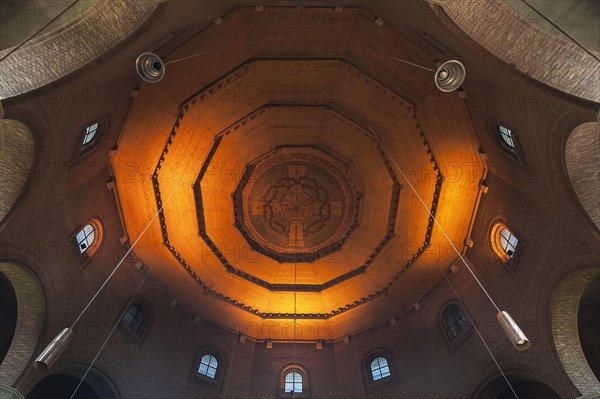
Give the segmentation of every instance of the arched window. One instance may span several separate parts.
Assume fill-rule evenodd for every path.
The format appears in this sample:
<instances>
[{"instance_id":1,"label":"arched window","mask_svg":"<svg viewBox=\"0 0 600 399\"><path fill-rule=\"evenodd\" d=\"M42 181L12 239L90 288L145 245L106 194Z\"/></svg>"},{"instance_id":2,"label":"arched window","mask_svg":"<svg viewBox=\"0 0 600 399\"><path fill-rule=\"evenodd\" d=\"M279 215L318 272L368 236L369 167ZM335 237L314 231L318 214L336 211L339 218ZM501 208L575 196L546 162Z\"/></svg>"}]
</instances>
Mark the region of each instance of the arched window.
<instances>
[{"instance_id":1,"label":"arched window","mask_svg":"<svg viewBox=\"0 0 600 399\"><path fill-rule=\"evenodd\" d=\"M467 320L463 313L457 304L452 304L447 306L444 312L443 317L443 321L445 329L447 332L450 339L458 337L465 328L467 324Z\"/></svg>"},{"instance_id":2,"label":"arched window","mask_svg":"<svg viewBox=\"0 0 600 399\"><path fill-rule=\"evenodd\" d=\"M108 129L109 123L109 118L106 116L100 118L81 127L74 150L71 161L73 162L77 162L96 148L102 137Z\"/></svg>"},{"instance_id":3,"label":"arched window","mask_svg":"<svg viewBox=\"0 0 600 399\"><path fill-rule=\"evenodd\" d=\"M498 125L497 128L498 133L502 141L507 148L509 150L513 152L515 151L515 144L513 136L513 132L509 129L501 125Z\"/></svg>"},{"instance_id":4,"label":"arched window","mask_svg":"<svg viewBox=\"0 0 600 399\"><path fill-rule=\"evenodd\" d=\"M517 246L519 241L506 227L500 228L500 244L505 253L510 257L513 258L516 252Z\"/></svg>"},{"instance_id":5,"label":"arched window","mask_svg":"<svg viewBox=\"0 0 600 399\"><path fill-rule=\"evenodd\" d=\"M363 371L363 382L368 392L372 392L386 388L397 383L398 381L397 374L394 368L394 364L392 354L388 351L382 348L381 348L370 351L363 359L363 367L361 367Z\"/></svg>"},{"instance_id":6,"label":"arched window","mask_svg":"<svg viewBox=\"0 0 600 399\"><path fill-rule=\"evenodd\" d=\"M130 341L140 344L150 324L152 315L151 313L149 304L141 297L134 297L128 305L127 309L122 314L120 329Z\"/></svg>"},{"instance_id":7,"label":"arched window","mask_svg":"<svg viewBox=\"0 0 600 399\"><path fill-rule=\"evenodd\" d=\"M515 232L510 229L503 223L496 223L492 229L491 236L491 246L495 253L511 272L515 272L518 259L522 252L524 245L522 241Z\"/></svg>"},{"instance_id":8,"label":"arched window","mask_svg":"<svg viewBox=\"0 0 600 399\"><path fill-rule=\"evenodd\" d=\"M308 370L302 365L297 363L295 364L289 364L282 369L280 373L279 398L305 399L309 398L309 391Z\"/></svg>"},{"instance_id":9,"label":"arched window","mask_svg":"<svg viewBox=\"0 0 600 399\"><path fill-rule=\"evenodd\" d=\"M502 123L502 124L491 120L488 125L490 133L497 144L503 151L506 154L514 161L516 161L520 164L524 165L524 159L519 140L518 134L511 128Z\"/></svg>"},{"instance_id":10,"label":"arched window","mask_svg":"<svg viewBox=\"0 0 600 399\"><path fill-rule=\"evenodd\" d=\"M216 390L221 390L225 379L226 371L226 360L222 351L216 347L212 346L203 346L196 354L193 368L194 381L201 384Z\"/></svg>"},{"instance_id":11,"label":"arched window","mask_svg":"<svg viewBox=\"0 0 600 399\"><path fill-rule=\"evenodd\" d=\"M97 218L93 218L76 232L73 237L74 242L77 247L77 252L81 255L84 260L86 260L95 254L99 248L103 237L103 231L101 221Z\"/></svg>"},{"instance_id":12,"label":"arched window","mask_svg":"<svg viewBox=\"0 0 600 399\"><path fill-rule=\"evenodd\" d=\"M93 244L95 236L95 229L91 224L87 224L84 228L79 231L76 236L76 241L78 246L81 253L85 253L89 248Z\"/></svg>"},{"instance_id":13,"label":"arched window","mask_svg":"<svg viewBox=\"0 0 600 399\"><path fill-rule=\"evenodd\" d=\"M451 302L442 308L439 321L441 330L446 341L449 345L452 352L454 350L472 335L471 325L469 323L464 311L457 302Z\"/></svg>"},{"instance_id":14,"label":"arched window","mask_svg":"<svg viewBox=\"0 0 600 399\"><path fill-rule=\"evenodd\" d=\"M122 320L125 325L135 333L140 334L144 320L144 313L143 309L141 305L136 303L129 307Z\"/></svg>"},{"instance_id":15,"label":"arched window","mask_svg":"<svg viewBox=\"0 0 600 399\"><path fill-rule=\"evenodd\" d=\"M207 354L202 356L198 370L199 374L215 379L218 371L219 363L216 357L211 354Z\"/></svg>"},{"instance_id":16,"label":"arched window","mask_svg":"<svg viewBox=\"0 0 600 399\"><path fill-rule=\"evenodd\" d=\"M99 123L97 122L86 127L84 135L82 142L82 149L83 151L86 147L91 145L95 139L97 135L99 127Z\"/></svg>"},{"instance_id":17,"label":"arched window","mask_svg":"<svg viewBox=\"0 0 600 399\"><path fill-rule=\"evenodd\" d=\"M370 364L371 375L374 382L381 379L388 377L391 375L387 359L384 357L379 356L372 360Z\"/></svg>"},{"instance_id":18,"label":"arched window","mask_svg":"<svg viewBox=\"0 0 600 399\"><path fill-rule=\"evenodd\" d=\"M285 379L284 392L289 393L293 392L298 393L303 393L303 380L302 376L299 372L295 371L291 371L285 375Z\"/></svg>"}]
</instances>

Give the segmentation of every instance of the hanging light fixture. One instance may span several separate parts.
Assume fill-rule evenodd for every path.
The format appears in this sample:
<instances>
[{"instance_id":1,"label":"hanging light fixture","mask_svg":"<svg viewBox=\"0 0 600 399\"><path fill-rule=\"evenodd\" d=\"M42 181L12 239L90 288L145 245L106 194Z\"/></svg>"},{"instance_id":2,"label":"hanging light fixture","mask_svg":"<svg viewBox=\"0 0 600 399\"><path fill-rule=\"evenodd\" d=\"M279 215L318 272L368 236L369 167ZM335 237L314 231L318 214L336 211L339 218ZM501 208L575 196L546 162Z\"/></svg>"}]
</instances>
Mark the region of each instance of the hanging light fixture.
<instances>
[{"instance_id":1,"label":"hanging light fixture","mask_svg":"<svg viewBox=\"0 0 600 399\"><path fill-rule=\"evenodd\" d=\"M74 329L75 326L93 302L133 249L155 219L173 195L174 190L167 199L161 206L138 237L100 287L72 324L70 328L64 328L35 360L32 367L42 371L46 371L51 367L73 339Z\"/></svg>"},{"instance_id":2,"label":"hanging light fixture","mask_svg":"<svg viewBox=\"0 0 600 399\"><path fill-rule=\"evenodd\" d=\"M423 200L393 157L385 148L384 144L370 126L369 129L373 136L381 145L389 158L407 183L422 205L427 211L440 231L443 235L484 293L498 312L497 319L505 333L511 341L517 350L522 351L527 350L530 346L530 342L514 320L506 311L501 311L475 274L460 252L452 242L445 231L439 223L435 216ZM444 65L454 62L463 65L457 61L448 61L440 66L437 73L443 69ZM417 66L426 69L427 68L416 65ZM404 60L399 60L405 62Z\"/></svg>"},{"instance_id":3,"label":"hanging light fixture","mask_svg":"<svg viewBox=\"0 0 600 399\"><path fill-rule=\"evenodd\" d=\"M437 88L444 92L450 92L459 88L464 81L466 74L466 70L464 66L460 61L454 60L450 60L443 63L435 70L430 68L407 61L406 60L391 56L390 58L419 68L434 72L434 81Z\"/></svg>"},{"instance_id":4,"label":"hanging light fixture","mask_svg":"<svg viewBox=\"0 0 600 399\"><path fill-rule=\"evenodd\" d=\"M34 368L40 371L46 372L53 365L56 360L73 339L74 331L70 328L64 328L35 360L33 364Z\"/></svg>"},{"instance_id":5,"label":"hanging light fixture","mask_svg":"<svg viewBox=\"0 0 600 399\"><path fill-rule=\"evenodd\" d=\"M442 64L435 72L435 84L438 89L444 92L450 92L458 89L465 79L466 73L465 66L459 61L453 59Z\"/></svg>"},{"instance_id":6,"label":"hanging light fixture","mask_svg":"<svg viewBox=\"0 0 600 399\"><path fill-rule=\"evenodd\" d=\"M530 346L530 342L518 325L506 311L500 311L496 316L499 323L502 328L517 351L526 351Z\"/></svg>"},{"instance_id":7,"label":"hanging light fixture","mask_svg":"<svg viewBox=\"0 0 600 399\"><path fill-rule=\"evenodd\" d=\"M139 76L145 81L151 83L157 83L164 77L166 65L170 64L205 54L204 52L164 63L162 59L154 53L148 52L144 52L138 56L135 62L136 70Z\"/></svg>"},{"instance_id":8,"label":"hanging light fixture","mask_svg":"<svg viewBox=\"0 0 600 399\"><path fill-rule=\"evenodd\" d=\"M137 72L140 77L147 82L151 83L155 83L159 81L164 77L165 71L165 66L163 62L160 57L155 54L149 52L145 52L138 56L135 63Z\"/></svg>"}]
</instances>

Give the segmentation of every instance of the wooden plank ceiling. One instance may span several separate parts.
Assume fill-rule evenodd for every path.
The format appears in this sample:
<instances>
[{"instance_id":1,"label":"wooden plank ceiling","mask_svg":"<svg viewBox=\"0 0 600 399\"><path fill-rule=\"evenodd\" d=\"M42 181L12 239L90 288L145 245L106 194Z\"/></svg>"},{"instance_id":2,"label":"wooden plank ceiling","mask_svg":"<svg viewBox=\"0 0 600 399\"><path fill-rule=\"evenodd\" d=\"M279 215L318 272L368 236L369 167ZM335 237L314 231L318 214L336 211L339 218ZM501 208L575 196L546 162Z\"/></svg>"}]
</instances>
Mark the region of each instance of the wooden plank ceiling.
<instances>
[{"instance_id":1,"label":"wooden plank ceiling","mask_svg":"<svg viewBox=\"0 0 600 399\"><path fill-rule=\"evenodd\" d=\"M330 339L361 330L403 314L438 282L457 257L393 163L398 163L428 207L432 207L450 239L462 249L469 230L483 168L469 114L455 93L435 93L431 73L393 61L390 56L400 56L425 65L433 65L433 58L388 27L373 24L374 17L360 9L345 9L340 14L326 8L311 8L292 21L284 8L267 8L263 15L245 7L226 15L222 24L206 29L167 57L171 60L204 51L206 55L168 66L164 80L155 84L143 83L121 132L113 166L127 230L130 239L137 239L162 204L164 212L152 223L134 250L137 255L186 311L223 324L258 325L269 319L292 320L295 305L301 327L330 329ZM311 147L324 151L346 165L360 195L358 224L338 251L311 262L279 262L253 249L236 225L232 196L249 163L279 146ZM272 330L268 339L289 339L284 330ZM398 94L409 84L412 96Z\"/></svg>"}]
</instances>

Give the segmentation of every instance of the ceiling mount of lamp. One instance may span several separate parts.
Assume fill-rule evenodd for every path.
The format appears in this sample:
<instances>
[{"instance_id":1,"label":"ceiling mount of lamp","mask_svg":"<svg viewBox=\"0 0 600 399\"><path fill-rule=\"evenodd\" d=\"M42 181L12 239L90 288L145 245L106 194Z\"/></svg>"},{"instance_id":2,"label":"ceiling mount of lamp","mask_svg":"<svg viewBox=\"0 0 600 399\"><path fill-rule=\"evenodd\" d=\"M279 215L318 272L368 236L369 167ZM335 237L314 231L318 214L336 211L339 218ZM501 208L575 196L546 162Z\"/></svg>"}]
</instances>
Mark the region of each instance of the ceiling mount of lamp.
<instances>
[{"instance_id":1,"label":"ceiling mount of lamp","mask_svg":"<svg viewBox=\"0 0 600 399\"><path fill-rule=\"evenodd\" d=\"M206 53L201 53L171 61L165 63L158 55L150 52L144 52L138 56L135 62L137 73L144 81L151 83L157 83L164 77L166 70L166 65L195 57Z\"/></svg>"},{"instance_id":2,"label":"ceiling mount of lamp","mask_svg":"<svg viewBox=\"0 0 600 399\"><path fill-rule=\"evenodd\" d=\"M462 84L466 76L466 71L464 66L459 60L450 60L445 62L438 66L436 70L426 67L392 56L391 58L398 61L433 72L434 72L434 83L438 89L444 92L450 92L458 89Z\"/></svg>"}]
</instances>

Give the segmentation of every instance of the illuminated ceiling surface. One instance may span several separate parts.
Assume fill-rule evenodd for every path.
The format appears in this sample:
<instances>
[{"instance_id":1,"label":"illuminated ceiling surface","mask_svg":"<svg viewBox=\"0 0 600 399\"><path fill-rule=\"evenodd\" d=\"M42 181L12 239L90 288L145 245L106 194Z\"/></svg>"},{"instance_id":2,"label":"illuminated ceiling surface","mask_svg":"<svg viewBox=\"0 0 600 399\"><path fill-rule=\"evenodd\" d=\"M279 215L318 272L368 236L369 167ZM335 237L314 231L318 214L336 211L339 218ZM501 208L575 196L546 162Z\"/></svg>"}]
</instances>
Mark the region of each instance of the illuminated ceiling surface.
<instances>
[{"instance_id":1,"label":"illuminated ceiling surface","mask_svg":"<svg viewBox=\"0 0 600 399\"><path fill-rule=\"evenodd\" d=\"M164 79L156 84L142 83L120 135L113 166L127 233L133 243L162 205L165 209L149 227L133 251L186 312L202 315L203 320L235 326L254 338L290 339L290 330L265 327L290 323L296 313L300 339L336 338L372 327L404 314L439 281L457 256L395 166L395 161L460 250L469 234L484 169L466 105L453 93L436 92L432 73L396 62L387 55L406 58L424 65L434 65L436 60L393 29L373 23L374 17L363 10L346 8L340 13L326 8L266 8L262 14L251 8L239 8L224 16L224 22L205 29L164 59L168 61L203 52L207 55L168 65Z\"/></svg>"}]
</instances>

